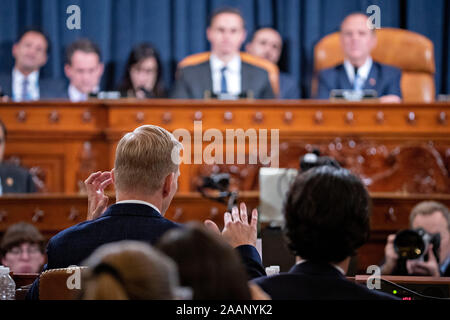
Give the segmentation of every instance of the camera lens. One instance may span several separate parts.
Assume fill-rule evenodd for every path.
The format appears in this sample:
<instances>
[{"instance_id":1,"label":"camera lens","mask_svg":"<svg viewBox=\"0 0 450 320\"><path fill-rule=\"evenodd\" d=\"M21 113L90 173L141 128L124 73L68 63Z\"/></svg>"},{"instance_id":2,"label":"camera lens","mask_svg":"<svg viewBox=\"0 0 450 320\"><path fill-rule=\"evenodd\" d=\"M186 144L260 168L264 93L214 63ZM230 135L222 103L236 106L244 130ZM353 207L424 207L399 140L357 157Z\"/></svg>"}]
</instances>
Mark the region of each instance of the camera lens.
<instances>
[{"instance_id":1,"label":"camera lens","mask_svg":"<svg viewBox=\"0 0 450 320\"><path fill-rule=\"evenodd\" d=\"M416 259L420 257L424 253L425 249L425 244L422 236L417 231L411 230L403 230L398 233L395 239L394 244L394 250L398 253L400 258L405 259Z\"/></svg>"}]
</instances>

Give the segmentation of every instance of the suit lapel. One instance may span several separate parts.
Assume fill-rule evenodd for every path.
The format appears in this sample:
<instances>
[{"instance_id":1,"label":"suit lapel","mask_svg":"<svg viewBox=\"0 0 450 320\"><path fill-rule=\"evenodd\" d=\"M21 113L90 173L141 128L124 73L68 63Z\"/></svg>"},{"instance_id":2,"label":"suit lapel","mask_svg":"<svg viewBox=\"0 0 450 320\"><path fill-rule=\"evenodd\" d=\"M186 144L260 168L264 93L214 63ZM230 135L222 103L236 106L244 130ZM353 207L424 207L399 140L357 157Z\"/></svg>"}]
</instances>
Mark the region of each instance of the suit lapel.
<instances>
[{"instance_id":1,"label":"suit lapel","mask_svg":"<svg viewBox=\"0 0 450 320\"><path fill-rule=\"evenodd\" d=\"M377 85L378 73L379 73L378 70L377 66L375 62L373 62L372 66L367 79L366 80L363 86L363 89L369 89L376 90Z\"/></svg>"},{"instance_id":2,"label":"suit lapel","mask_svg":"<svg viewBox=\"0 0 450 320\"><path fill-rule=\"evenodd\" d=\"M338 84L337 88L342 89L352 89L353 87L348 78L343 64L338 67Z\"/></svg>"},{"instance_id":3,"label":"suit lapel","mask_svg":"<svg viewBox=\"0 0 450 320\"><path fill-rule=\"evenodd\" d=\"M205 76L201 76L198 82L198 86L200 94L200 99L204 99L205 91L209 91L212 95L213 91L212 78L212 73L210 64L209 60L204 63L199 65L200 69L200 74L204 75Z\"/></svg>"},{"instance_id":4,"label":"suit lapel","mask_svg":"<svg viewBox=\"0 0 450 320\"><path fill-rule=\"evenodd\" d=\"M248 84L252 83L251 82L249 69L247 65L243 62L241 62L241 92L243 93L247 93L249 90Z\"/></svg>"}]
</instances>

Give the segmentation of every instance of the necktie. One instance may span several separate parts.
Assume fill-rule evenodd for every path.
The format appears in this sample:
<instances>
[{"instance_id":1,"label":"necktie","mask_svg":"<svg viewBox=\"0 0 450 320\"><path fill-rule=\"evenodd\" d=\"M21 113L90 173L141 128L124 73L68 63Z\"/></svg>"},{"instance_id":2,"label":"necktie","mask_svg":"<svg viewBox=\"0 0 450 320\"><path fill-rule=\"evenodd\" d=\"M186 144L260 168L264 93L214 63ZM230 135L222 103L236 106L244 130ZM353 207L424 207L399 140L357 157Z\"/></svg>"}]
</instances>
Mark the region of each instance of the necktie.
<instances>
[{"instance_id":1,"label":"necktie","mask_svg":"<svg viewBox=\"0 0 450 320\"><path fill-rule=\"evenodd\" d=\"M225 72L227 69L226 65L225 67L221 68L221 93L226 93L228 92L227 87L227 83L225 75Z\"/></svg>"},{"instance_id":2,"label":"necktie","mask_svg":"<svg viewBox=\"0 0 450 320\"><path fill-rule=\"evenodd\" d=\"M25 77L22 84L22 101L29 101L30 99L30 97L28 91L28 86L29 82L27 77Z\"/></svg>"},{"instance_id":3,"label":"necktie","mask_svg":"<svg viewBox=\"0 0 450 320\"><path fill-rule=\"evenodd\" d=\"M358 91L360 91L362 88L361 78L359 77L358 72L358 67L355 66L354 68L355 74L353 86L353 90Z\"/></svg>"}]
</instances>

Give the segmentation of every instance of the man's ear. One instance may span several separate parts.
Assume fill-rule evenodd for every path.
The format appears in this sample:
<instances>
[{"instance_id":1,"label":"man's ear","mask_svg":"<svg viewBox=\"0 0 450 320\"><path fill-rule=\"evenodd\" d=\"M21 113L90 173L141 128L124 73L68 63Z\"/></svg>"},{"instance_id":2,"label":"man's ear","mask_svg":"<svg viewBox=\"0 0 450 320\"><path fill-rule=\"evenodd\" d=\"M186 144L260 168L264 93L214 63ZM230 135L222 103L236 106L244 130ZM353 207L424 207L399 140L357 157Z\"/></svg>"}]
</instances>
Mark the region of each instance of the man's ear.
<instances>
[{"instance_id":1,"label":"man's ear","mask_svg":"<svg viewBox=\"0 0 450 320\"><path fill-rule=\"evenodd\" d=\"M176 173L172 172L168 175L167 175L164 181L162 192L163 197L167 197L171 192L171 189L173 181L175 178L175 174Z\"/></svg>"},{"instance_id":2,"label":"man's ear","mask_svg":"<svg viewBox=\"0 0 450 320\"><path fill-rule=\"evenodd\" d=\"M66 76L66 77L70 79L71 75L71 66L69 64L65 64L64 67L64 72Z\"/></svg>"},{"instance_id":3,"label":"man's ear","mask_svg":"<svg viewBox=\"0 0 450 320\"><path fill-rule=\"evenodd\" d=\"M115 176L115 169L114 167L111 171L111 178L114 185L115 185L115 179L116 181Z\"/></svg>"},{"instance_id":4,"label":"man's ear","mask_svg":"<svg viewBox=\"0 0 450 320\"><path fill-rule=\"evenodd\" d=\"M18 46L17 43L13 45L12 48L12 56L15 58L16 57L17 47Z\"/></svg>"}]
</instances>

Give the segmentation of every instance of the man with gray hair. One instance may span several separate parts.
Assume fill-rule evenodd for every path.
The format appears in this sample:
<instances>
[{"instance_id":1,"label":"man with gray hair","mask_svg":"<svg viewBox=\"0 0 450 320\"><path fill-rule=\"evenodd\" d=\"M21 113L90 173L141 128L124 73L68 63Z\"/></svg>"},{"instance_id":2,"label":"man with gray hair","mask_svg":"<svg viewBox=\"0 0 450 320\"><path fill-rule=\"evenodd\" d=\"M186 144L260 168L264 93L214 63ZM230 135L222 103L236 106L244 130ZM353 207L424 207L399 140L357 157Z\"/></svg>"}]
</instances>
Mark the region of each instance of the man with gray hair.
<instances>
[{"instance_id":1,"label":"man with gray hair","mask_svg":"<svg viewBox=\"0 0 450 320\"><path fill-rule=\"evenodd\" d=\"M85 181L88 194L88 213L87 220L60 232L49 241L47 248L48 262L43 270L68 267L72 265L78 265L94 252L97 248L107 243L128 240L142 241L154 245L167 230L183 226L163 218L178 188L179 166L179 158L182 145L170 132L158 126L144 125L125 135L117 144L114 168L110 171L93 173ZM255 245L257 211L252 212L253 223L248 224L245 205L241 205L241 211L233 209L233 219L230 214L225 214L225 227L222 233L226 240L237 249L246 265L249 275L253 277L264 272ZM116 203L107 208L108 199L103 190L110 184L115 184ZM38 299L39 281L36 280L27 295L27 299Z\"/></svg>"},{"instance_id":2,"label":"man with gray hair","mask_svg":"<svg viewBox=\"0 0 450 320\"><path fill-rule=\"evenodd\" d=\"M163 217L177 189L177 182L179 175L179 166L172 161L172 149L177 148L181 149L182 145L165 129L150 125L144 125L125 135L119 142L116 150L115 167L109 172L98 172L91 175L85 182L88 189L89 199L88 220L60 232L49 241L47 248L48 262L44 270L67 267L71 265L78 265L93 253L101 245L122 240L135 240L153 244L169 229L181 226ZM116 203L107 208L107 198L102 191L111 183L115 184L116 198ZM36 280L29 292L27 298L38 299L38 280Z\"/></svg>"}]
</instances>

